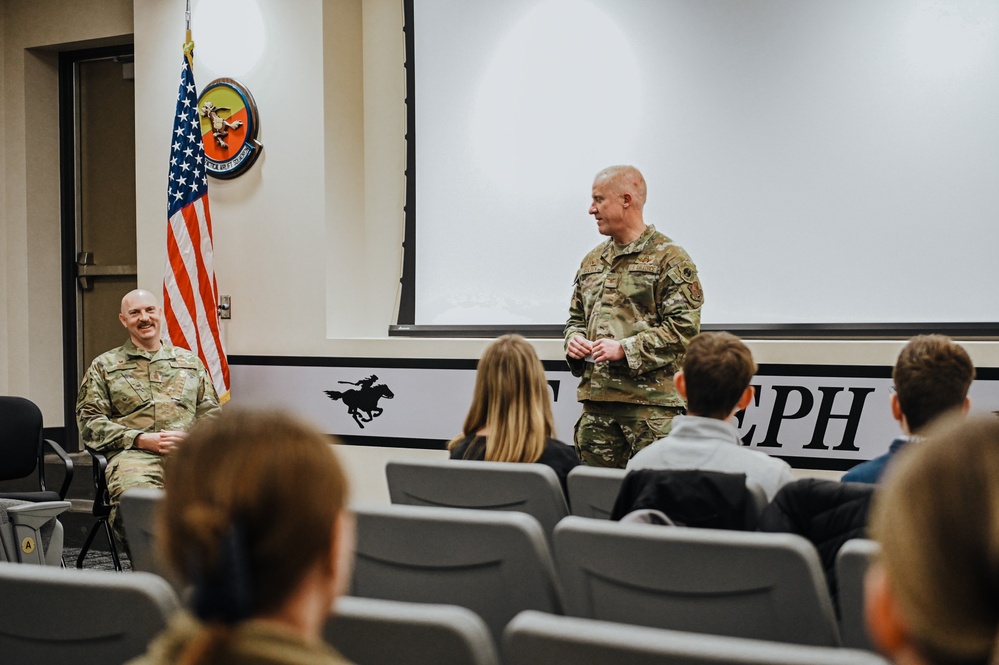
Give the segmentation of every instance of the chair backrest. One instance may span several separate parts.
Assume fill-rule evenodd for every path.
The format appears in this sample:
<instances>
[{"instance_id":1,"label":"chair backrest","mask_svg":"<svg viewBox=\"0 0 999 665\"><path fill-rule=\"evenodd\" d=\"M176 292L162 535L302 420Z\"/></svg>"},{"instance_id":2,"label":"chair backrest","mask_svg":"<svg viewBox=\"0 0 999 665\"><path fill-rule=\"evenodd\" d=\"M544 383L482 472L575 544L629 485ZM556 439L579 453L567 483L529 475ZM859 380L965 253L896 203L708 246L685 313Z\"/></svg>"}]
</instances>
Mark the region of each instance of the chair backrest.
<instances>
[{"instance_id":1,"label":"chair backrest","mask_svg":"<svg viewBox=\"0 0 999 665\"><path fill-rule=\"evenodd\" d=\"M143 573L124 574L109 572L8 564L0 564L0 649L4 663L73 663L79 665L101 665L124 662L144 652L148 643L166 625L167 619L180 607L177 598L166 582L154 575Z\"/></svg>"},{"instance_id":2,"label":"chair backrest","mask_svg":"<svg viewBox=\"0 0 999 665\"><path fill-rule=\"evenodd\" d=\"M151 488L129 488L122 493L120 509L129 546L130 561L133 570L156 574L166 580L178 594L183 596L185 586L176 573L161 559L157 546L155 530L157 512L165 494L163 490Z\"/></svg>"},{"instance_id":3,"label":"chair backrest","mask_svg":"<svg viewBox=\"0 0 999 665\"><path fill-rule=\"evenodd\" d=\"M37 405L25 398L12 396L0 396L0 481L22 479L35 473L37 477L37 490L2 493L3 497L38 502L64 500L74 477L74 463L62 447L53 441L43 438L43 416ZM45 479L44 446L48 446L60 459L64 468L61 488L57 491L47 489Z\"/></svg>"},{"instance_id":4,"label":"chair backrest","mask_svg":"<svg viewBox=\"0 0 999 665\"><path fill-rule=\"evenodd\" d=\"M555 616L527 610L514 618L505 631L503 649L505 665L603 665L607 663L625 663L635 665L887 665L887 661L871 653L842 648L807 646L701 634L619 624L580 618Z\"/></svg>"},{"instance_id":5,"label":"chair backrest","mask_svg":"<svg viewBox=\"0 0 999 665\"><path fill-rule=\"evenodd\" d=\"M27 477L37 470L41 451L43 419L41 411L34 403L25 398L13 396L0 396L0 473L0 480L9 480Z\"/></svg>"},{"instance_id":6,"label":"chair backrest","mask_svg":"<svg viewBox=\"0 0 999 665\"><path fill-rule=\"evenodd\" d=\"M516 511L485 511L400 505L378 506L355 506L357 521L357 546L351 595L414 602L449 604L465 607L481 616L497 639L508 621L520 611L527 609L561 612L561 599L549 548L537 519Z\"/></svg>"},{"instance_id":7,"label":"chair backrest","mask_svg":"<svg viewBox=\"0 0 999 665\"><path fill-rule=\"evenodd\" d=\"M410 665L499 665L499 659L492 635L482 619L472 611L458 606L414 603L354 597L342 597L337 601L335 611L324 628L324 638L349 660L357 665L382 665L386 663L406 663Z\"/></svg>"},{"instance_id":8,"label":"chair backrest","mask_svg":"<svg viewBox=\"0 0 999 665\"><path fill-rule=\"evenodd\" d=\"M867 631L864 615L864 580L868 567L880 550L880 546L876 541L865 539L850 539L839 550L835 563L839 590L840 626L843 645L851 648L875 650Z\"/></svg>"},{"instance_id":9,"label":"chair backrest","mask_svg":"<svg viewBox=\"0 0 999 665\"><path fill-rule=\"evenodd\" d=\"M623 480L628 471L624 469L593 467L581 465L570 470L567 479L567 485L570 508L573 515L592 518L609 519Z\"/></svg>"},{"instance_id":10,"label":"chair backrest","mask_svg":"<svg viewBox=\"0 0 999 665\"><path fill-rule=\"evenodd\" d=\"M823 646L837 646L839 642L835 618L815 547L799 536L635 524L568 517L556 528L554 538L555 555L568 615L686 631Z\"/></svg>"},{"instance_id":11,"label":"chair backrest","mask_svg":"<svg viewBox=\"0 0 999 665\"><path fill-rule=\"evenodd\" d=\"M568 505L554 470L543 464L515 463L456 460L397 460L386 463L386 475L391 502L397 504L524 512L536 518L549 538L555 524L568 514Z\"/></svg>"}]
</instances>

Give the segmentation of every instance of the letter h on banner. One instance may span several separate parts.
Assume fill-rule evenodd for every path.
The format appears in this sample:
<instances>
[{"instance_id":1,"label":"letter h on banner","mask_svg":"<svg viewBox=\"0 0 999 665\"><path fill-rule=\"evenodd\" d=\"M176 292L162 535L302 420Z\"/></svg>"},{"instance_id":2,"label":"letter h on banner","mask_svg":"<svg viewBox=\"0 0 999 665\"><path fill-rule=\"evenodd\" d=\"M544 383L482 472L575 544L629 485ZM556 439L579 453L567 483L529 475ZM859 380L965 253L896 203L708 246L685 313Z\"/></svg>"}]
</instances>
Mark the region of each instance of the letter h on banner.
<instances>
[{"instance_id":1,"label":"letter h on banner","mask_svg":"<svg viewBox=\"0 0 999 665\"><path fill-rule=\"evenodd\" d=\"M825 442L825 436L831 419L841 419L846 421L842 441L833 448L838 451L858 451L855 441L866 399L876 389L867 387L853 387L846 389L842 387L819 387L822 396L817 415L816 422L810 441L802 448L813 450L826 450L830 448ZM785 421L802 419L810 415L816 401L810 389L803 386L791 386L775 385L771 387L776 394L765 438L756 446L778 448L783 447L779 440L781 426ZM848 413L832 413L836 396L847 389L852 395L851 405ZM789 397L794 392L800 397L800 403L795 413L786 413ZM745 444L750 444L755 431L754 425L743 439ZM759 406L759 387L754 405Z\"/></svg>"}]
</instances>

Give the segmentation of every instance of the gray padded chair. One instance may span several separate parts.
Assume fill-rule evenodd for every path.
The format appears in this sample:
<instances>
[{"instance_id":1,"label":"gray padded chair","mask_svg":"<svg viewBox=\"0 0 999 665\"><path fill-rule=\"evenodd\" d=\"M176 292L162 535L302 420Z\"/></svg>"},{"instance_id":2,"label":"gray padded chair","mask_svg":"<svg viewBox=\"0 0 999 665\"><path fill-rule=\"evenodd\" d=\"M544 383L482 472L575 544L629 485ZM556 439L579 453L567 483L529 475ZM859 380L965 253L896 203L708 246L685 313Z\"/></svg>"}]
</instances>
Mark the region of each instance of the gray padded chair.
<instances>
[{"instance_id":1,"label":"gray padded chair","mask_svg":"<svg viewBox=\"0 0 999 665\"><path fill-rule=\"evenodd\" d=\"M336 607L324 630L324 638L355 665L383 665L387 663L406 663L410 665L499 665L497 649L489 629L478 615L463 607L393 601L354 597L342 597L337 600Z\"/></svg>"},{"instance_id":2,"label":"gray padded chair","mask_svg":"<svg viewBox=\"0 0 999 665\"><path fill-rule=\"evenodd\" d=\"M567 487L571 513L578 516L601 519L609 519L623 480L628 472L624 469L593 467L581 465L572 469L567 476Z\"/></svg>"},{"instance_id":3,"label":"gray padded chair","mask_svg":"<svg viewBox=\"0 0 999 665\"><path fill-rule=\"evenodd\" d=\"M795 535L657 526L568 517L554 530L555 558L562 585L567 615L678 630L819 646L839 646L839 638L835 617L816 550L807 540Z\"/></svg>"},{"instance_id":4,"label":"gray padded chair","mask_svg":"<svg viewBox=\"0 0 999 665\"><path fill-rule=\"evenodd\" d=\"M4 663L73 663L77 665L104 665L124 662L144 652L150 640L164 628L168 619L180 606L168 583L156 576L144 573L122 574L111 572L0 564L0 652Z\"/></svg>"},{"instance_id":5,"label":"gray padded chair","mask_svg":"<svg viewBox=\"0 0 999 665\"><path fill-rule=\"evenodd\" d=\"M165 494L163 490L151 488L131 488L122 493L120 509L124 522L132 570L156 574L166 580L180 596L184 597L185 586L176 573L161 560L156 546L155 527L158 508Z\"/></svg>"},{"instance_id":6,"label":"gray padded chair","mask_svg":"<svg viewBox=\"0 0 999 665\"><path fill-rule=\"evenodd\" d=\"M34 503L11 499L0 498L0 561L15 563L25 563L58 566L62 565L62 557L64 530L57 517L71 507L70 501L46 501Z\"/></svg>"},{"instance_id":7,"label":"gray padded chair","mask_svg":"<svg viewBox=\"0 0 999 665\"><path fill-rule=\"evenodd\" d=\"M357 522L357 547L351 595L370 598L456 605L468 608L482 617L497 640L511 618L524 609L561 613L561 599L549 548L537 520L518 511L484 511L399 505L379 506L355 506Z\"/></svg>"},{"instance_id":8,"label":"gray padded chair","mask_svg":"<svg viewBox=\"0 0 999 665\"><path fill-rule=\"evenodd\" d=\"M386 463L386 474L391 503L397 504L490 510L520 511L536 517L548 538L559 520L568 515L568 505L555 472L544 464L533 464L456 460L397 460Z\"/></svg>"},{"instance_id":9,"label":"gray padded chair","mask_svg":"<svg viewBox=\"0 0 999 665\"><path fill-rule=\"evenodd\" d=\"M835 566L837 574L840 615L840 627L843 645L850 648L875 650L867 631L864 615L864 580L868 567L880 551L880 546L876 541L865 539L853 539L844 543L837 555Z\"/></svg>"},{"instance_id":10,"label":"gray padded chair","mask_svg":"<svg viewBox=\"0 0 999 665\"><path fill-rule=\"evenodd\" d=\"M625 625L602 621L549 615L533 611L520 613L509 625L504 636L504 664L509 665L604 665L608 663L626 663L630 665L888 665L886 661L871 653L849 649L795 645L773 642L735 638Z\"/></svg>"}]
</instances>

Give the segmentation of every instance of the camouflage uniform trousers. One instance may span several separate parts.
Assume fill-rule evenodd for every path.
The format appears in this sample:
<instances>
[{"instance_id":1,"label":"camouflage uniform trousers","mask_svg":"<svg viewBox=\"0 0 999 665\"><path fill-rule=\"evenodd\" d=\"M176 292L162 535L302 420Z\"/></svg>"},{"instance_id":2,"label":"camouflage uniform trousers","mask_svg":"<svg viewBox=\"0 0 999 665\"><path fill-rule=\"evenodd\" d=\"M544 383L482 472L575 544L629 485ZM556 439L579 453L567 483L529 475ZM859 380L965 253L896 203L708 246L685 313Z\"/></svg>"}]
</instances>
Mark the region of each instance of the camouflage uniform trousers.
<instances>
[{"instance_id":1,"label":"camouflage uniform trousers","mask_svg":"<svg viewBox=\"0 0 999 665\"><path fill-rule=\"evenodd\" d=\"M124 491L134 488L162 488L164 475L164 456L144 450L130 449L117 454L108 464L106 479L112 507L109 518L115 537L127 548L124 520L119 512L120 498Z\"/></svg>"},{"instance_id":2,"label":"camouflage uniform trousers","mask_svg":"<svg viewBox=\"0 0 999 665\"><path fill-rule=\"evenodd\" d=\"M625 468L628 462L639 450L668 435L674 416L685 414L685 409L681 407L585 401L583 405L583 412L576 423L574 437L577 454L584 464L597 467Z\"/></svg>"}]
</instances>

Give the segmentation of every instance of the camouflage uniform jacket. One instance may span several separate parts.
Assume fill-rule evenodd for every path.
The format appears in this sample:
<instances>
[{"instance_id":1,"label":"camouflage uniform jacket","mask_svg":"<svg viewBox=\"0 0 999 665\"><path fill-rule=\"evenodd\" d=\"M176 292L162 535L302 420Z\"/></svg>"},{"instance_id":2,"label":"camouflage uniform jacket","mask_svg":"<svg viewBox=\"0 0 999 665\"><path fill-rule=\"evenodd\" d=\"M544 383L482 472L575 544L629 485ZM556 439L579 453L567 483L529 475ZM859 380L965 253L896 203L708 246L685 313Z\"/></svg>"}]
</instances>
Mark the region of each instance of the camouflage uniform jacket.
<instances>
[{"instance_id":1,"label":"camouflage uniform jacket","mask_svg":"<svg viewBox=\"0 0 999 665\"><path fill-rule=\"evenodd\" d=\"M565 345L577 334L591 341L608 338L620 341L625 354L624 360L596 364L566 357L573 375L582 377L578 390L578 400L666 406L683 406L684 402L674 388L672 376L681 365L686 345L699 331L703 294L695 266L685 251L650 225L635 241L620 250L611 239L594 248L584 259L577 274L564 335Z\"/></svg>"},{"instance_id":2,"label":"camouflage uniform jacket","mask_svg":"<svg viewBox=\"0 0 999 665\"><path fill-rule=\"evenodd\" d=\"M164 342L160 350L153 353L140 349L129 340L122 346L103 354L95 359L84 377L76 407L77 420L83 443L93 450L102 452L110 459L123 450L133 449L135 438L142 433L169 430L188 431L199 418L217 413L220 408L216 392L205 368L198 357L189 351Z\"/></svg>"}]
</instances>

